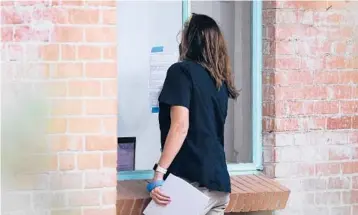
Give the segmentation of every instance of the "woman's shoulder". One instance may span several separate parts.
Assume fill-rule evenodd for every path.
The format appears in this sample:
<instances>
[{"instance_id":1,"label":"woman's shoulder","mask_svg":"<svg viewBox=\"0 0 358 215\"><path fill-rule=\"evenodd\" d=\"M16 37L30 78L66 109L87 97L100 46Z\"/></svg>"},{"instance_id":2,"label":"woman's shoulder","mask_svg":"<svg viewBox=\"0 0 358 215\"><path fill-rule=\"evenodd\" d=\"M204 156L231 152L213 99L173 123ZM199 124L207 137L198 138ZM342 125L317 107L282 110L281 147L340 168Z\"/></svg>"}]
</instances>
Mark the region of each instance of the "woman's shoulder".
<instances>
[{"instance_id":1,"label":"woman's shoulder","mask_svg":"<svg viewBox=\"0 0 358 215\"><path fill-rule=\"evenodd\" d=\"M169 77L173 79L181 79L181 77L186 77L190 79L192 78L192 76L190 70L191 70L187 63L182 61L172 64L168 69L167 72L167 77Z\"/></svg>"},{"instance_id":2,"label":"woman's shoulder","mask_svg":"<svg viewBox=\"0 0 358 215\"><path fill-rule=\"evenodd\" d=\"M174 63L171 67L171 68L184 71L188 73L190 73L194 71L201 70L205 70L203 66L196 62L188 60L185 60Z\"/></svg>"},{"instance_id":3,"label":"woman's shoulder","mask_svg":"<svg viewBox=\"0 0 358 215\"><path fill-rule=\"evenodd\" d=\"M171 73L179 72L190 73L191 67L192 62L184 61L181 61L177 62L173 64L169 67L168 72L173 72Z\"/></svg>"},{"instance_id":4,"label":"woman's shoulder","mask_svg":"<svg viewBox=\"0 0 358 215\"><path fill-rule=\"evenodd\" d=\"M195 62L187 60L182 60L184 61L179 61L171 65L173 66L170 67L185 68L194 64L196 64Z\"/></svg>"}]
</instances>

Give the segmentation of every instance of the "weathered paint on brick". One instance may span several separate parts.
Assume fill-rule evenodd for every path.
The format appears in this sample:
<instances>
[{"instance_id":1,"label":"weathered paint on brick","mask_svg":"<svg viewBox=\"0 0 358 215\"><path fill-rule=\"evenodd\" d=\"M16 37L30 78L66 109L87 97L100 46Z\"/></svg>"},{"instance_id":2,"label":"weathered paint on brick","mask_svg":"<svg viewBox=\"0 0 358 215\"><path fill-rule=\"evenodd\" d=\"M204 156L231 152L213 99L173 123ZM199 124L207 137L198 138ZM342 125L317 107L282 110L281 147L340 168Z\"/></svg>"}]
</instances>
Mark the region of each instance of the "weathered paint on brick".
<instances>
[{"instance_id":1,"label":"weathered paint on brick","mask_svg":"<svg viewBox=\"0 0 358 215\"><path fill-rule=\"evenodd\" d=\"M314 214L321 215L334 214L355 215L357 211L355 205L357 201L356 182L355 176L358 172L357 148L357 102L358 76L356 59L357 53L358 35L356 26L358 18L355 12L358 7L357 2L337 1L265 1L263 14L264 18L264 60L263 83L264 94L263 113L263 122L265 153L274 153L273 159L266 159L265 167L267 172L271 174L280 182L290 188L292 192L286 209L274 213L281 215L309 215Z\"/></svg>"}]
</instances>

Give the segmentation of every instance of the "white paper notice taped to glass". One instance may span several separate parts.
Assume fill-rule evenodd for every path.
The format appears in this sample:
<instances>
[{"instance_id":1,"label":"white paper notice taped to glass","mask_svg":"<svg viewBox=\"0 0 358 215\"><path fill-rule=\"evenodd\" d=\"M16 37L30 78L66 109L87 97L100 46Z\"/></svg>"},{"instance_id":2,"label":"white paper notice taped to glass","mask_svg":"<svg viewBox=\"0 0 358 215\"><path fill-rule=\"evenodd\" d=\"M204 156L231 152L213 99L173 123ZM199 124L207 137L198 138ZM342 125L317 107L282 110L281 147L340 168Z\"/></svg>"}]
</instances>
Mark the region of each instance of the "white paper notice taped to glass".
<instances>
[{"instance_id":1,"label":"white paper notice taped to glass","mask_svg":"<svg viewBox=\"0 0 358 215\"><path fill-rule=\"evenodd\" d=\"M152 201L147 206L143 213L146 215L202 215L209 202L209 197L204 194L196 188L187 182L182 179L170 174L161 188L164 193L171 197L171 203L164 207L158 205Z\"/></svg>"},{"instance_id":2,"label":"white paper notice taped to glass","mask_svg":"<svg viewBox=\"0 0 358 215\"><path fill-rule=\"evenodd\" d=\"M178 54L174 53L166 53L163 46L155 46L157 47L152 47L151 51L150 60L150 65L149 88L149 96L151 108L151 112L153 113L157 113L159 112L159 108L158 99L160 93L166 77L167 71L171 65L178 61Z\"/></svg>"}]
</instances>

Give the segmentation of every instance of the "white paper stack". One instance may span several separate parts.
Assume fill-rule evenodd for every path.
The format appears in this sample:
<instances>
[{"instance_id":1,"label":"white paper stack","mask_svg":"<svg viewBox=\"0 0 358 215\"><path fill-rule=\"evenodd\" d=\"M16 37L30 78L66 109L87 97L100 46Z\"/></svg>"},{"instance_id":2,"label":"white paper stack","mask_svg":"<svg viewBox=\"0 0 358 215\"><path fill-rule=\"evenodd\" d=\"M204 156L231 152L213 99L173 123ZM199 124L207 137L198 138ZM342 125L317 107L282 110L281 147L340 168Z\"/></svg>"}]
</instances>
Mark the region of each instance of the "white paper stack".
<instances>
[{"instance_id":1,"label":"white paper stack","mask_svg":"<svg viewBox=\"0 0 358 215\"><path fill-rule=\"evenodd\" d=\"M209 197L208 197L186 181L171 174L170 174L161 188L163 192L171 198L171 202L166 206L162 206L158 205L152 200L144 211L143 213L146 215L202 215L209 202Z\"/></svg>"}]
</instances>

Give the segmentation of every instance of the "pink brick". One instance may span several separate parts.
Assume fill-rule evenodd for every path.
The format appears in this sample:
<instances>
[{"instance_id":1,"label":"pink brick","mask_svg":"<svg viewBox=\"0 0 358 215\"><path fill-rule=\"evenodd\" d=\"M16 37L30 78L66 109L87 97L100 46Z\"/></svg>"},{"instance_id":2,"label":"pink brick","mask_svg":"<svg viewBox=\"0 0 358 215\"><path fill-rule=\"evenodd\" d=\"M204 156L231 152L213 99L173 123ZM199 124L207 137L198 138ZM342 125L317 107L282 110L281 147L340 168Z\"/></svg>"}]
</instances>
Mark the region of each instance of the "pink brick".
<instances>
[{"instance_id":1,"label":"pink brick","mask_svg":"<svg viewBox=\"0 0 358 215\"><path fill-rule=\"evenodd\" d=\"M89 208L88 209L86 208L84 209L82 215L104 215L102 214L115 215L116 213L116 208L114 207L110 207L112 208L101 208L103 209Z\"/></svg>"},{"instance_id":2,"label":"pink brick","mask_svg":"<svg viewBox=\"0 0 358 215\"><path fill-rule=\"evenodd\" d=\"M51 204L52 208L63 208L67 206L67 197L65 192L61 192L59 193L52 193L51 200Z\"/></svg>"},{"instance_id":3,"label":"pink brick","mask_svg":"<svg viewBox=\"0 0 358 215\"><path fill-rule=\"evenodd\" d=\"M4 0L0 2L0 5L3 6L13 6L14 2L10 0Z\"/></svg>"},{"instance_id":4,"label":"pink brick","mask_svg":"<svg viewBox=\"0 0 358 215\"><path fill-rule=\"evenodd\" d=\"M102 205L111 205L116 204L117 200L117 190L115 189L103 189L102 192Z\"/></svg>"},{"instance_id":5,"label":"pink brick","mask_svg":"<svg viewBox=\"0 0 358 215\"><path fill-rule=\"evenodd\" d=\"M349 176L339 176L337 177L329 177L328 180L328 189L334 189L332 190L339 189L350 189L351 185L351 180Z\"/></svg>"},{"instance_id":6,"label":"pink brick","mask_svg":"<svg viewBox=\"0 0 358 215\"><path fill-rule=\"evenodd\" d=\"M322 53L327 53L327 54L331 53L331 42L323 39L312 39L306 40L308 39L302 41L298 41L297 44L297 51L301 56L314 57L322 55ZM322 61L321 63L321 60L319 66L324 66L324 62ZM303 64L306 65L308 64Z\"/></svg>"},{"instance_id":7,"label":"pink brick","mask_svg":"<svg viewBox=\"0 0 358 215\"><path fill-rule=\"evenodd\" d=\"M328 118L327 123L327 128L331 130L348 129L352 128L352 117L348 116L343 116L345 117L333 118Z\"/></svg>"},{"instance_id":8,"label":"pink brick","mask_svg":"<svg viewBox=\"0 0 358 215\"><path fill-rule=\"evenodd\" d=\"M332 131L326 131L324 132L318 132L310 133L309 135L312 143L318 145L329 145L333 144L334 145L338 145L347 144L348 140L348 137L346 132Z\"/></svg>"},{"instance_id":9,"label":"pink brick","mask_svg":"<svg viewBox=\"0 0 358 215\"><path fill-rule=\"evenodd\" d=\"M41 30L35 29L31 26L23 26L19 27L15 27L14 32L14 40L17 42L36 41L34 42L45 42L49 41L49 37L50 33L48 29L45 29Z\"/></svg>"},{"instance_id":10,"label":"pink brick","mask_svg":"<svg viewBox=\"0 0 358 215\"><path fill-rule=\"evenodd\" d=\"M358 147L355 147L351 149L352 151L352 159L354 160L358 160Z\"/></svg>"},{"instance_id":11,"label":"pink brick","mask_svg":"<svg viewBox=\"0 0 358 215\"><path fill-rule=\"evenodd\" d=\"M315 203L314 193L302 192L294 192L290 194L290 197L288 203L288 207L291 209L302 209L303 207L307 207L308 205L313 206ZM291 190L291 187L290 188Z\"/></svg>"},{"instance_id":12,"label":"pink brick","mask_svg":"<svg viewBox=\"0 0 358 215\"><path fill-rule=\"evenodd\" d=\"M295 54L296 50L295 46L296 47L294 42L290 41L286 42L287 41L278 41L276 44L275 51L277 54L284 55L291 55Z\"/></svg>"},{"instance_id":13,"label":"pink brick","mask_svg":"<svg viewBox=\"0 0 358 215\"><path fill-rule=\"evenodd\" d=\"M266 24L274 24L275 22L275 11L273 10L264 10L263 13L263 23Z\"/></svg>"},{"instance_id":14,"label":"pink brick","mask_svg":"<svg viewBox=\"0 0 358 215\"><path fill-rule=\"evenodd\" d=\"M14 176L10 179L13 183L9 185L8 189L13 190L13 189L24 190L44 190L49 189L49 176L46 174L20 174L16 176Z\"/></svg>"},{"instance_id":15,"label":"pink brick","mask_svg":"<svg viewBox=\"0 0 358 215\"><path fill-rule=\"evenodd\" d=\"M280 26L275 29L276 33L275 35L276 39L280 40L283 39L291 39L304 36L304 32L306 31L304 26L295 24L287 24Z\"/></svg>"},{"instance_id":16,"label":"pink brick","mask_svg":"<svg viewBox=\"0 0 358 215\"><path fill-rule=\"evenodd\" d=\"M336 102L315 102L314 105L314 113L319 114L338 114L339 110L339 104Z\"/></svg>"},{"instance_id":17,"label":"pink brick","mask_svg":"<svg viewBox=\"0 0 358 215\"><path fill-rule=\"evenodd\" d=\"M342 196L343 204L357 204L358 202L358 190L352 190L348 191L342 192Z\"/></svg>"},{"instance_id":18,"label":"pink brick","mask_svg":"<svg viewBox=\"0 0 358 215\"><path fill-rule=\"evenodd\" d=\"M275 17L276 19L276 23L296 23L298 17L296 11L288 10L279 10L281 11L276 11L274 18Z\"/></svg>"},{"instance_id":19,"label":"pink brick","mask_svg":"<svg viewBox=\"0 0 358 215\"><path fill-rule=\"evenodd\" d=\"M1 27L1 41L3 42L7 42L12 41L13 37L13 28L11 27Z\"/></svg>"},{"instance_id":20,"label":"pink brick","mask_svg":"<svg viewBox=\"0 0 358 215\"><path fill-rule=\"evenodd\" d=\"M283 86L301 85L303 83L311 83L313 80L312 74L308 71L303 71L299 72L295 71L290 71L292 72L281 72L276 74L275 79L275 83L280 85Z\"/></svg>"},{"instance_id":21,"label":"pink brick","mask_svg":"<svg viewBox=\"0 0 358 215\"><path fill-rule=\"evenodd\" d=\"M335 85L337 86L332 86L329 88L328 89L333 99L351 99L352 97L352 87L348 85Z\"/></svg>"},{"instance_id":22,"label":"pink brick","mask_svg":"<svg viewBox=\"0 0 358 215\"><path fill-rule=\"evenodd\" d=\"M320 161L324 161L328 160L328 150L326 147L310 146L302 146L301 148L300 157L301 161L310 162Z\"/></svg>"},{"instance_id":23,"label":"pink brick","mask_svg":"<svg viewBox=\"0 0 358 215\"><path fill-rule=\"evenodd\" d=\"M20 210L29 212L31 208L31 198L30 193L6 193L3 198L2 201L2 211L6 212L13 211L18 211Z\"/></svg>"},{"instance_id":24,"label":"pink brick","mask_svg":"<svg viewBox=\"0 0 358 215\"><path fill-rule=\"evenodd\" d=\"M303 57L302 58L302 63L301 68L305 70L312 70L319 71L324 69L324 60L320 57L309 57L305 56Z\"/></svg>"},{"instance_id":25,"label":"pink brick","mask_svg":"<svg viewBox=\"0 0 358 215\"><path fill-rule=\"evenodd\" d=\"M12 8L8 8L4 7L1 11L1 23L4 24L21 24L23 23L23 19L19 13L13 9Z\"/></svg>"},{"instance_id":26,"label":"pink brick","mask_svg":"<svg viewBox=\"0 0 358 215\"><path fill-rule=\"evenodd\" d=\"M331 208L331 215L347 215L351 214L351 207L349 206L337 206L339 207L335 207Z\"/></svg>"},{"instance_id":27,"label":"pink brick","mask_svg":"<svg viewBox=\"0 0 358 215\"><path fill-rule=\"evenodd\" d=\"M336 205L340 205L341 203L341 192L337 191L333 191L331 192L326 192L316 193L315 196L315 203L318 205L331 205L329 206Z\"/></svg>"},{"instance_id":28,"label":"pink brick","mask_svg":"<svg viewBox=\"0 0 358 215\"><path fill-rule=\"evenodd\" d=\"M329 214L329 209L326 207L310 206L306 206L302 208L303 213L301 214L305 214L309 215L313 214L318 215L325 215Z\"/></svg>"},{"instance_id":29,"label":"pink brick","mask_svg":"<svg viewBox=\"0 0 358 215\"><path fill-rule=\"evenodd\" d=\"M274 26L266 25L268 26L264 26L263 29L263 39L268 39L273 40L275 36L275 28Z\"/></svg>"},{"instance_id":30,"label":"pink brick","mask_svg":"<svg viewBox=\"0 0 358 215\"><path fill-rule=\"evenodd\" d=\"M358 76L356 72L354 71L343 71L345 72L340 72L339 75L339 82L337 83L344 84L350 84L357 83L358 79ZM356 45L357 47L357 52L358 50L358 45Z\"/></svg>"},{"instance_id":31,"label":"pink brick","mask_svg":"<svg viewBox=\"0 0 358 215\"><path fill-rule=\"evenodd\" d=\"M286 147L280 147L276 148L275 153L275 157L277 162L289 162L300 161L301 159L300 148L296 146L288 146Z\"/></svg>"},{"instance_id":32,"label":"pink brick","mask_svg":"<svg viewBox=\"0 0 358 215\"><path fill-rule=\"evenodd\" d=\"M279 131L295 131L299 130L299 121L296 119L288 118L290 119L276 119L275 123L276 125L276 130Z\"/></svg>"},{"instance_id":33,"label":"pink brick","mask_svg":"<svg viewBox=\"0 0 358 215\"><path fill-rule=\"evenodd\" d=\"M316 164L316 175L319 176L335 175L339 174L341 169L341 165L338 163L319 163L321 164Z\"/></svg>"},{"instance_id":34,"label":"pink brick","mask_svg":"<svg viewBox=\"0 0 358 215\"><path fill-rule=\"evenodd\" d=\"M264 148L263 151L263 159L265 163L272 162L276 161L275 160L274 151L272 148L273 147L267 147L269 148Z\"/></svg>"},{"instance_id":35,"label":"pink brick","mask_svg":"<svg viewBox=\"0 0 358 215\"><path fill-rule=\"evenodd\" d=\"M276 115L278 116L282 116L284 115L284 111L277 111L275 114L275 103L271 102L267 102L263 103L263 115L268 116L272 116ZM277 106L281 105L282 106L285 104L281 103L277 103Z\"/></svg>"},{"instance_id":36,"label":"pink brick","mask_svg":"<svg viewBox=\"0 0 358 215\"><path fill-rule=\"evenodd\" d=\"M79 208L75 209L57 209L52 211L51 214L52 215L82 215L81 209Z\"/></svg>"},{"instance_id":37,"label":"pink brick","mask_svg":"<svg viewBox=\"0 0 358 215\"><path fill-rule=\"evenodd\" d=\"M294 177L302 177L313 176L315 173L315 166L314 164L300 163L278 163L276 164L275 165L275 174L277 178Z\"/></svg>"},{"instance_id":38,"label":"pink brick","mask_svg":"<svg viewBox=\"0 0 358 215\"><path fill-rule=\"evenodd\" d=\"M301 65L301 61L300 58L294 57L280 57L276 59L276 67L279 69L283 69L292 70L299 69Z\"/></svg>"},{"instance_id":39,"label":"pink brick","mask_svg":"<svg viewBox=\"0 0 358 215\"><path fill-rule=\"evenodd\" d=\"M314 144L310 142L310 138L309 134L303 133L296 133L294 136L294 144L297 145L312 145Z\"/></svg>"},{"instance_id":40,"label":"pink brick","mask_svg":"<svg viewBox=\"0 0 358 215\"><path fill-rule=\"evenodd\" d=\"M314 113L313 108L314 103L310 101L287 101L286 104L286 109L289 109L288 114L292 116L305 115L312 114Z\"/></svg>"},{"instance_id":41,"label":"pink brick","mask_svg":"<svg viewBox=\"0 0 358 215\"><path fill-rule=\"evenodd\" d=\"M358 176L352 176L352 188L354 189L358 189Z\"/></svg>"},{"instance_id":42,"label":"pink brick","mask_svg":"<svg viewBox=\"0 0 358 215\"><path fill-rule=\"evenodd\" d=\"M358 205L354 205L353 207L353 211L352 214L355 215L353 214L358 214Z\"/></svg>"},{"instance_id":43,"label":"pink brick","mask_svg":"<svg viewBox=\"0 0 358 215\"><path fill-rule=\"evenodd\" d=\"M100 191L98 190L85 190L83 191L74 191L69 193L68 201L70 206L99 206L100 204Z\"/></svg>"},{"instance_id":44,"label":"pink brick","mask_svg":"<svg viewBox=\"0 0 358 215\"><path fill-rule=\"evenodd\" d=\"M24 59L24 47L20 44L10 44L8 47L7 60L12 61L20 61ZM15 69L19 69L18 67Z\"/></svg>"},{"instance_id":45,"label":"pink brick","mask_svg":"<svg viewBox=\"0 0 358 215\"><path fill-rule=\"evenodd\" d=\"M64 194L65 193L55 193L47 192L43 192L41 193L36 193L33 195L33 199L34 205L38 208L42 208L44 209L49 207L54 208L62 208L66 207L66 198Z\"/></svg>"},{"instance_id":46,"label":"pink brick","mask_svg":"<svg viewBox=\"0 0 358 215\"><path fill-rule=\"evenodd\" d=\"M353 161L351 162L346 162L342 163L342 173L345 174L350 174L357 173L358 171L358 161Z\"/></svg>"},{"instance_id":47,"label":"pink brick","mask_svg":"<svg viewBox=\"0 0 358 215\"><path fill-rule=\"evenodd\" d=\"M312 11L298 11L298 16L299 22L301 22L303 24L313 24L314 19L313 18L314 12Z\"/></svg>"},{"instance_id":48,"label":"pink brick","mask_svg":"<svg viewBox=\"0 0 358 215\"><path fill-rule=\"evenodd\" d=\"M302 185L302 189L305 191L313 191L326 190L327 188L327 180L323 178L311 178L309 179L302 179L301 181Z\"/></svg>"},{"instance_id":49,"label":"pink brick","mask_svg":"<svg viewBox=\"0 0 358 215\"><path fill-rule=\"evenodd\" d=\"M55 173L51 174L51 179L50 177L51 183L51 189L55 190L70 189L81 189L82 187L82 180L83 174L81 173L76 173L70 172L72 173Z\"/></svg>"},{"instance_id":50,"label":"pink brick","mask_svg":"<svg viewBox=\"0 0 358 215\"><path fill-rule=\"evenodd\" d=\"M339 147L330 147L329 152L329 159L332 160L347 160L351 158L353 153L353 149L351 147L347 147L341 146Z\"/></svg>"},{"instance_id":51,"label":"pink brick","mask_svg":"<svg viewBox=\"0 0 358 215\"><path fill-rule=\"evenodd\" d=\"M117 172L113 171L89 171L85 173L85 187L88 188L96 188L113 187L117 185Z\"/></svg>"},{"instance_id":52,"label":"pink brick","mask_svg":"<svg viewBox=\"0 0 358 215\"><path fill-rule=\"evenodd\" d=\"M314 83L319 84L335 84L339 82L340 78L340 73L336 72L329 72L325 71L323 72L316 72L314 76Z\"/></svg>"},{"instance_id":53,"label":"pink brick","mask_svg":"<svg viewBox=\"0 0 358 215\"><path fill-rule=\"evenodd\" d=\"M263 137L263 142L264 146L268 146L273 147L275 144L275 135L271 134L264 134ZM276 138L277 140L277 137Z\"/></svg>"}]
</instances>

